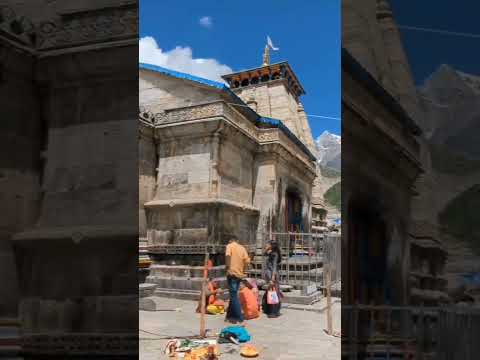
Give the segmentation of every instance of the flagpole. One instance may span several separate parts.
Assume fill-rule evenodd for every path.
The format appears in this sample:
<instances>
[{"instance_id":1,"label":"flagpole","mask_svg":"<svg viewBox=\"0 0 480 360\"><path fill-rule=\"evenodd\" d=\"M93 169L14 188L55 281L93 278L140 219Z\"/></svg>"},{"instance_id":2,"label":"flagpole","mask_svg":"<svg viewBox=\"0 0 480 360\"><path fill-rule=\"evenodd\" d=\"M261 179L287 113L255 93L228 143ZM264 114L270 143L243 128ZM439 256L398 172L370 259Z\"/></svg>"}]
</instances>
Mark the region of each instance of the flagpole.
<instances>
[{"instance_id":1,"label":"flagpole","mask_svg":"<svg viewBox=\"0 0 480 360\"><path fill-rule=\"evenodd\" d=\"M274 51L278 51L279 49L274 46L269 36L267 34L267 42L265 46L263 57L263 66L267 66L270 65L270 49Z\"/></svg>"},{"instance_id":2,"label":"flagpole","mask_svg":"<svg viewBox=\"0 0 480 360\"><path fill-rule=\"evenodd\" d=\"M268 66L270 63L270 56L269 49L270 51L268 44L265 46L263 57L263 66Z\"/></svg>"}]
</instances>

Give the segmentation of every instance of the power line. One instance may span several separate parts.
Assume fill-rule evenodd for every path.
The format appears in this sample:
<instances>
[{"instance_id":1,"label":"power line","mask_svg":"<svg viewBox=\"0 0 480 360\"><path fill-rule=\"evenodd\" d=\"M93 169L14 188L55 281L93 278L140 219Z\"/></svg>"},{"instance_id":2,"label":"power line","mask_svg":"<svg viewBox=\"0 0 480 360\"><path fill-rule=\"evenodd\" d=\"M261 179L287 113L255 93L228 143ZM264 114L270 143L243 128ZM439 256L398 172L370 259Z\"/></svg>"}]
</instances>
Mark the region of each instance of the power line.
<instances>
[{"instance_id":1,"label":"power line","mask_svg":"<svg viewBox=\"0 0 480 360\"><path fill-rule=\"evenodd\" d=\"M420 31L426 32L435 33L446 35L458 36L472 38L480 38L480 34L457 32L452 31L435 29L418 27L410 26L406 26L400 25L397 27L403 29L407 30Z\"/></svg>"},{"instance_id":2,"label":"power line","mask_svg":"<svg viewBox=\"0 0 480 360\"><path fill-rule=\"evenodd\" d=\"M337 120L341 121L341 118L328 116L317 115L305 114L309 117L315 117L329 119Z\"/></svg>"},{"instance_id":3,"label":"power line","mask_svg":"<svg viewBox=\"0 0 480 360\"><path fill-rule=\"evenodd\" d=\"M311 117L315 117L329 119L337 120L341 121L341 118L337 117L326 116L322 115L318 115L306 114L306 116ZM253 110L250 106L241 104L229 103L227 104L241 107L245 107Z\"/></svg>"}]
</instances>

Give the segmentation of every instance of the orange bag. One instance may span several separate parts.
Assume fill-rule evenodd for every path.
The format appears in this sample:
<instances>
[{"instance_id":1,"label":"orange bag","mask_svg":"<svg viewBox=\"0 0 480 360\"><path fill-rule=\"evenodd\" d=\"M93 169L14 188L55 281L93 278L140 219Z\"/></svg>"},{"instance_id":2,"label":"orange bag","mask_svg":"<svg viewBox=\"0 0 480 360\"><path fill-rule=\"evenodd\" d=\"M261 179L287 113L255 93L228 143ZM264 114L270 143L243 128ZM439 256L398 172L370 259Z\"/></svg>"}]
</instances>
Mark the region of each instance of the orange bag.
<instances>
[{"instance_id":1,"label":"orange bag","mask_svg":"<svg viewBox=\"0 0 480 360\"><path fill-rule=\"evenodd\" d=\"M259 317L259 313L258 304L257 298L251 289L245 287L239 291L239 296L241 305L244 317L247 320L253 319Z\"/></svg>"}]
</instances>

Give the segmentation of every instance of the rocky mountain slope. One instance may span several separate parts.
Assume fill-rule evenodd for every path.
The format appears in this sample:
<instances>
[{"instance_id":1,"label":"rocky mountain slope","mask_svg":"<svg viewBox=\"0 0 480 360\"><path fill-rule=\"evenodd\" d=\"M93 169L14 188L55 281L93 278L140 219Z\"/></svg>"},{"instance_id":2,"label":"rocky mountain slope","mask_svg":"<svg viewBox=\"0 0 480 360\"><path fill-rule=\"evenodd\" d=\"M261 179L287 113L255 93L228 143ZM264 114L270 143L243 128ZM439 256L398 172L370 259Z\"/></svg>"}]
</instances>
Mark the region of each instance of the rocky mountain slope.
<instances>
[{"instance_id":1,"label":"rocky mountain slope","mask_svg":"<svg viewBox=\"0 0 480 360\"><path fill-rule=\"evenodd\" d=\"M432 74L418 90L420 104L424 114L423 121L419 124L423 129L428 140L433 170L433 193L438 196L435 203L442 240L449 251L447 270L450 276L454 273L480 271L480 227L475 206L480 203L480 148L479 143L480 135L480 77L460 72L447 65L442 65Z\"/></svg>"},{"instance_id":2,"label":"rocky mountain slope","mask_svg":"<svg viewBox=\"0 0 480 360\"><path fill-rule=\"evenodd\" d=\"M320 198L325 200L331 211L338 210L340 203L340 188L339 184L341 180L341 137L325 130L315 141L318 159L317 170L317 177L314 184L313 195L314 198ZM329 191L329 196L325 197L326 192Z\"/></svg>"},{"instance_id":3,"label":"rocky mountain slope","mask_svg":"<svg viewBox=\"0 0 480 360\"><path fill-rule=\"evenodd\" d=\"M341 137L337 135L331 133L325 130L315 141L316 146L318 155L318 161L320 165L325 171L332 170L339 172L341 171Z\"/></svg>"}]
</instances>

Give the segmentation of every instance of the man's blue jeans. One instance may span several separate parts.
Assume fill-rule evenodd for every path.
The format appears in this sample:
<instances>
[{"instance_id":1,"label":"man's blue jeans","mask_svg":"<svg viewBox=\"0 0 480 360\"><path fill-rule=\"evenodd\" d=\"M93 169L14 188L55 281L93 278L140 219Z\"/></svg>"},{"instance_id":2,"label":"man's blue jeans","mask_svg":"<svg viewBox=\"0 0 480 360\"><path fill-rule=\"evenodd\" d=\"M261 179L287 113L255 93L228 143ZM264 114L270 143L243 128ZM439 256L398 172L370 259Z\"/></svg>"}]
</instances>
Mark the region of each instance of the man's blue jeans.
<instances>
[{"instance_id":1,"label":"man's blue jeans","mask_svg":"<svg viewBox=\"0 0 480 360\"><path fill-rule=\"evenodd\" d=\"M235 277L231 276L227 276L227 279L229 291L230 301L226 316L227 320L234 320L242 322L244 320L239 299L239 288L241 280Z\"/></svg>"}]
</instances>

